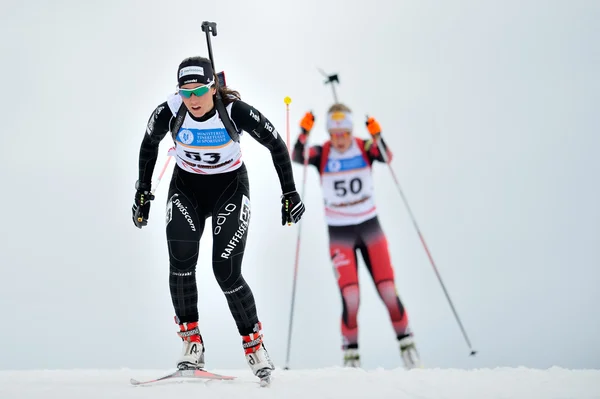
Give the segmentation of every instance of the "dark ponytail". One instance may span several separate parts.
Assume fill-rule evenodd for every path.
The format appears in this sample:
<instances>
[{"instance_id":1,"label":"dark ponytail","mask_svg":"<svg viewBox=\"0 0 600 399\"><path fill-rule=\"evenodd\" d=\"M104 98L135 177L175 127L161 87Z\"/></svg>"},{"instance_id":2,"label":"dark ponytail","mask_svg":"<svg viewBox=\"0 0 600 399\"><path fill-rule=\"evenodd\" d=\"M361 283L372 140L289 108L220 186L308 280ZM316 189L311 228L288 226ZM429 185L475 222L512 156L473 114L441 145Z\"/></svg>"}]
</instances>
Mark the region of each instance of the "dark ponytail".
<instances>
[{"instance_id":1,"label":"dark ponytail","mask_svg":"<svg viewBox=\"0 0 600 399\"><path fill-rule=\"evenodd\" d=\"M234 101L241 99L241 95L238 91L231 89L227 86L220 86L218 78L217 78L216 73L214 77L216 86L223 103L226 107Z\"/></svg>"}]
</instances>

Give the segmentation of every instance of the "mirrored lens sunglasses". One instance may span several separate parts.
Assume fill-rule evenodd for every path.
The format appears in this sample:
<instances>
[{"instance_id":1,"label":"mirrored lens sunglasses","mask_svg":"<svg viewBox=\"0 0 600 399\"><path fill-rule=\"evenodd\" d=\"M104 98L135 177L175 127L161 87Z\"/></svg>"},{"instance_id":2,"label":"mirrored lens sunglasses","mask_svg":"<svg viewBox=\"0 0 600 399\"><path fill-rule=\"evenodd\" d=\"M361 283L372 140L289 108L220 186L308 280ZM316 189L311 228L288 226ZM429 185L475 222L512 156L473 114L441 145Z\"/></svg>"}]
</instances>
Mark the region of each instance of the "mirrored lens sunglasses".
<instances>
[{"instance_id":1,"label":"mirrored lens sunglasses","mask_svg":"<svg viewBox=\"0 0 600 399\"><path fill-rule=\"evenodd\" d=\"M192 94L193 94L199 97L207 93L214 83L214 81L213 81L208 84L192 89L182 89L180 88L178 92L181 96L186 98L190 98Z\"/></svg>"}]
</instances>

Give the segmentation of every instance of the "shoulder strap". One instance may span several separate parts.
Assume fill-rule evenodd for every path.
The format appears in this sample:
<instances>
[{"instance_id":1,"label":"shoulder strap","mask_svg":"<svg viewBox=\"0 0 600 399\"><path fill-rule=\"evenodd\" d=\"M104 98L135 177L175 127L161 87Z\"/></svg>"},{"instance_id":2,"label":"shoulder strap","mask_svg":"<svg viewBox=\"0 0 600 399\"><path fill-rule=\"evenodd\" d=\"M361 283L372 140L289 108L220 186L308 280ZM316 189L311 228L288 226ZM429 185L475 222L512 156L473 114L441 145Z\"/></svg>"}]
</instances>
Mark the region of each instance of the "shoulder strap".
<instances>
[{"instance_id":1,"label":"shoulder strap","mask_svg":"<svg viewBox=\"0 0 600 399\"><path fill-rule=\"evenodd\" d=\"M320 174L323 174L325 168L327 164L328 159L331 145L331 141L328 141L323 144L322 149L321 156L320 169Z\"/></svg>"},{"instance_id":2,"label":"shoulder strap","mask_svg":"<svg viewBox=\"0 0 600 399\"><path fill-rule=\"evenodd\" d=\"M235 143L240 141L239 137L239 133L233 125L233 123L230 118L225 106L222 100L218 91L217 92L215 102L215 106L219 114L221 120L230 137Z\"/></svg>"},{"instance_id":3,"label":"shoulder strap","mask_svg":"<svg viewBox=\"0 0 600 399\"><path fill-rule=\"evenodd\" d=\"M182 103L178 111L173 125L171 129L171 134L174 142L176 141L176 137L182 125L184 120L187 113L187 109L183 103Z\"/></svg>"},{"instance_id":4,"label":"shoulder strap","mask_svg":"<svg viewBox=\"0 0 600 399\"><path fill-rule=\"evenodd\" d=\"M357 144L365 161L366 161L367 165L371 165L371 162L367 153L370 147L370 144L368 149L366 143L363 139L357 138L355 138Z\"/></svg>"},{"instance_id":5,"label":"shoulder strap","mask_svg":"<svg viewBox=\"0 0 600 399\"><path fill-rule=\"evenodd\" d=\"M239 134L235 128L219 95L215 100L215 106L222 122L229 135L234 142L240 142ZM182 103L178 111L173 125L171 131L172 136L174 141L178 132L182 125L184 120L187 113L187 107Z\"/></svg>"}]
</instances>

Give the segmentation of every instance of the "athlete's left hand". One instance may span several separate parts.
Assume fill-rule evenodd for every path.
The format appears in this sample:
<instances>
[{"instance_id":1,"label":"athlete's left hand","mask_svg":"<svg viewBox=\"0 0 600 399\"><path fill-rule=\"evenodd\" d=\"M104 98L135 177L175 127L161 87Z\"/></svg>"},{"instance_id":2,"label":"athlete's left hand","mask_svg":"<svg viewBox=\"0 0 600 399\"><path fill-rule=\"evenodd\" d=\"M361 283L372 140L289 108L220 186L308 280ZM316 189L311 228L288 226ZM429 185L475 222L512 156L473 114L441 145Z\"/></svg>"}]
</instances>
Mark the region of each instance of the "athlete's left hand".
<instances>
[{"instance_id":1,"label":"athlete's left hand","mask_svg":"<svg viewBox=\"0 0 600 399\"><path fill-rule=\"evenodd\" d=\"M296 191L291 191L293 192L286 193L282 195L282 226L286 224L286 222L289 224L296 223L300 220L302 216L305 211L305 207L299 195Z\"/></svg>"},{"instance_id":2,"label":"athlete's left hand","mask_svg":"<svg viewBox=\"0 0 600 399\"><path fill-rule=\"evenodd\" d=\"M378 137L381 133L381 128L379 122L372 117L367 117L367 119L365 123L370 134L374 137Z\"/></svg>"}]
</instances>

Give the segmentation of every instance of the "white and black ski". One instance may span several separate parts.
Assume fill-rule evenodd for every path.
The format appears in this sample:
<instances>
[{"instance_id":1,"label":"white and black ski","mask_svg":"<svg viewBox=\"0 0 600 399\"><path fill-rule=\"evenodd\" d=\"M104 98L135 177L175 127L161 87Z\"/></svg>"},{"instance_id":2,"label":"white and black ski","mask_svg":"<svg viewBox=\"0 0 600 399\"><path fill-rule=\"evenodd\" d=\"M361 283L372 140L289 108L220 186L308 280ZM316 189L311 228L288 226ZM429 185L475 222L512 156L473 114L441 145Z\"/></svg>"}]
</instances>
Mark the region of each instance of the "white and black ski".
<instances>
[{"instance_id":1,"label":"white and black ski","mask_svg":"<svg viewBox=\"0 0 600 399\"><path fill-rule=\"evenodd\" d=\"M176 379L197 379L220 380L233 380L237 377L228 375L223 375L215 373L200 369L190 369L188 370L177 370L173 372L154 379L142 381L137 380L133 378L130 379L130 383L136 386L141 385L145 385L167 380Z\"/></svg>"}]
</instances>

